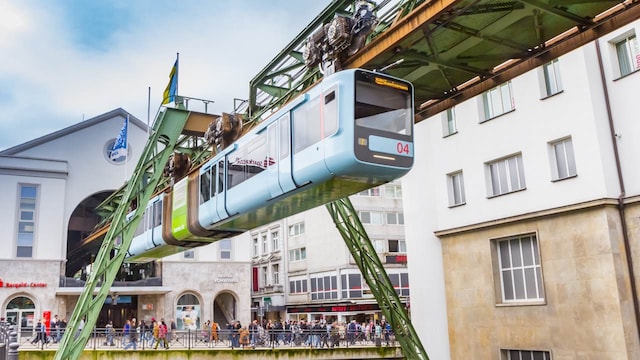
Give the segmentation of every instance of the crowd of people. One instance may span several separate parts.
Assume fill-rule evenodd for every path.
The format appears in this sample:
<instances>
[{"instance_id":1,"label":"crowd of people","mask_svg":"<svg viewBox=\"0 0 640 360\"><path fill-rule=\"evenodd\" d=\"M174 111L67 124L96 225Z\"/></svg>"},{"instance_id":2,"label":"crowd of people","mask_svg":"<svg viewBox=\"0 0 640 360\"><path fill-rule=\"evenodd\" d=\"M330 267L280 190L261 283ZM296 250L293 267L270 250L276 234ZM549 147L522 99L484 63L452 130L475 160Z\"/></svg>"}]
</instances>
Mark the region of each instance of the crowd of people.
<instances>
[{"instance_id":1,"label":"crowd of people","mask_svg":"<svg viewBox=\"0 0 640 360\"><path fill-rule=\"evenodd\" d=\"M360 323L355 320L345 322L318 320L307 321L303 319L298 321L294 320L279 321L269 320L254 320L244 327L237 319L223 326L209 320L203 323L201 329L196 331L189 329L178 331L174 320L166 321L162 318L157 320L153 317L148 321L133 319L127 320L121 329L116 329L112 321L108 321L102 329L95 330L103 336L102 346L119 346L125 349L168 349L173 340L179 342L178 336L189 336L189 341L210 343L209 347L221 345L236 348L276 347L284 345L317 348L360 345L392 345L396 341L391 326L385 321L368 321ZM39 320L35 328L35 334L30 343L44 348L45 344L60 342L66 326L66 319L59 319L57 315L51 319L49 332L47 330L43 319Z\"/></svg>"},{"instance_id":2,"label":"crowd of people","mask_svg":"<svg viewBox=\"0 0 640 360\"><path fill-rule=\"evenodd\" d=\"M372 343L380 345L383 343L389 346L394 342L395 338L391 326L385 321L371 321L359 323L354 320L348 323L335 322L328 322L322 319L308 322L304 320L296 321L274 321L266 319L262 321L254 320L247 326L242 326L239 321L233 321L222 330L217 323L205 322L201 334L210 341L218 342L221 337L221 330L226 335L232 348L243 348L260 346L265 347L274 347L283 345L300 346L306 346L314 348L332 348L338 346L343 342L349 345Z\"/></svg>"}]
</instances>

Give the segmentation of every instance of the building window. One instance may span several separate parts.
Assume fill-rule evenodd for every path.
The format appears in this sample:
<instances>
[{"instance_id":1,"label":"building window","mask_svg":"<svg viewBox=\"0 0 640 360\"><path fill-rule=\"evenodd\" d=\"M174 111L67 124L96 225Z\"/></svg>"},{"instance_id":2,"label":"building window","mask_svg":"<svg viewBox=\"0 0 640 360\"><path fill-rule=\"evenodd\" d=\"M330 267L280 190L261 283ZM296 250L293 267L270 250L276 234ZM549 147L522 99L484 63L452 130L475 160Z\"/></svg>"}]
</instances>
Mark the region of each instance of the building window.
<instances>
[{"instance_id":1,"label":"building window","mask_svg":"<svg viewBox=\"0 0 640 360\"><path fill-rule=\"evenodd\" d=\"M195 260L195 250L188 250L183 252L183 259L188 260Z\"/></svg>"},{"instance_id":2,"label":"building window","mask_svg":"<svg viewBox=\"0 0 640 360\"><path fill-rule=\"evenodd\" d=\"M395 274L391 273L393 274L388 274L392 284L398 296L410 296L409 286L408 273L399 273Z\"/></svg>"},{"instance_id":3,"label":"building window","mask_svg":"<svg viewBox=\"0 0 640 360\"><path fill-rule=\"evenodd\" d=\"M307 279L305 278L290 278L289 285L289 293L292 294L308 293Z\"/></svg>"},{"instance_id":4,"label":"building window","mask_svg":"<svg viewBox=\"0 0 640 360\"><path fill-rule=\"evenodd\" d=\"M501 350L501 360L551 360L551 355L549 351L542 351L520 350Z\"/></svg>"},{"instance_id":5,"label":"building window","mask_svg":"<svg viewBox=\"0 0 640 360\"><path fill-rule=\"evenodd\" d=\"M544 299L543 285L540 258L536 236L534 235L524 236L497 241L497 254L500 276L500 281L502 296L502 302L540 301Z\"/></svg>"},{"instance_id":6,"label":"building window","mask_svg":"<svg viewBox=\"0 0 640 360\"><path fill-rule=\"evenodd\" d=\"M448 109L442 113L442 118L443 138L451 135L457 133L457 130L455 114L455 108L453 107Z\"/></svg>"},{"instance_id":7,"label":"building window","mask_svg":"<svg viewBox=\"0 0 640 360\"><path fill-rule=\"evenodd\" d=\"M620 77L625 76L639 69L640 69L640 52L637 39L635 34L631 34L622 40L615 43L620 73Z\"/></svg>"},{"instance_id":8,"label":"building window","mask_svg":"<svg viewBox=\"0 0 640 360\"><path fill-rule=\"evenodd\" d=\"M278 251L279 249L279 232L277 231L272 231L271 233L271 237L272 251Z\"/></svg>"},{"instance_id":9,"label":"building window","mask_svg":"<svg viewBox=\"0 0 640 360\"><path fill-rule=\"evenodd\" d=\"M266 254L268 253L268 249L267 234L265 233L260 235L262 247L262 254Z\"/></svg>"},{"instance_id":10,"label":"building window","mask_svg":"<svg viewBox=\"0 0 640 360\"><path fill-rule=\"evenodd\" d=\"M520 154L491 162L487 164L488 175L490 181L489 196L496 196L524 189L526 188L522 156Z\"/></svg>"},{"instance_id":11,"label":"building window","mask_svg":"<svg viewBox=\"0 0 640 360\"><path fill-rule=\"evenodd\" d=\"M397 184L389 184L385 185L385 197L388 198L397 199L401 199L402 197L402 189L401 185Z\"/></svg>"},{"instance_id":12,"label":"building window","mask_svg":"<svg viewBox=\"0 0 640 360\"><path fill-rule=\"evenodd\" d=\"M577 175L574 153L571 138L566 138L549 144L552 167L552 174L553 180L559 180L573 177Z\"/></svg>"},{"instance_id":13,"label":"building window","mask_svg":"<svg viewBox=\"0 0 640 360\"><path fill-rule=\"evenodd\" d=\"M305 233L305 229L304 222L302 222L289 226L289 236L292 237L302 235Z\"/></svg>"},{"instance_id":14,"label":"building window","mask_svg":"<svg viewBox=\"0 0 640 360\"><path fill-rule=\"evenodd\" d=\"M383 224L383 213L378 211L360 211L358 212L361 222L364 224L380 225Z\"/></svg>"},{"instance_id":15,"label":"building window","mask_svg":"<svg viewBox=\"0 0 640 360\"><path fill-rule=\"evenodd\" d=\"M259 255L259 250L258 239L259 238L255 237L252 239L253 245L253 256L255 257Z\"/></svg>"},{"instance_id":16,"label":"building window","mask_svg":"<svg viewBox=\"0 0 640 360\"><path fill-rule=\"evenodd\" d=\"M510 81L485 92L482 96L484 111L484 121L492 119L515 109L515 102L512 93L511 81Z\"/></svg>"},{"instance_id":17,"label":"building window","mask_svg":"<svg viewBox=\"0 0 640 360\"><path fill-rule=\"evenodd\" d=\"M389 253L406 253L406 244L405 240L401 240L389 239L388 241Z\"/></svg>"},{"instance_id":18,"label":"building window","mask_svg":"<svg viewBox=\"0 0 640 360\"><path fill-rule=\"evenodd\" d=\"M338 292L337 291L337 277L336 273L324 273L322 274L315 274L310 278L311 288L311 300L322 300L337 299Z\"/></svg>"},{"instance_id":19,"label":"building window","mask_svg":"<svg viewBox=\"0 0 640 360\"><path fill-rule=\"evenodd\" d=\"M19 211L18 211L17 238L16 257L32 258L33 254L35 222L37 216L36 203L38 192L38 187L35 185L20 185L19 189L20 193Z\"/></svg>"},{"instance_id":20,"label":"building window","mask_svg":"<svg viewBox=\"0 0 640 360\"><path fill-rule=\"evenodd\" d=\"M357 273L353 274L341 274L341 299L356 298L363 298L363 288L362 283L363 283L361 274Z\"/></svg>"},{"instance_id":21,"label":"building window","mask_svg":"<svg viewBox=\"0 0 640 360\"><path fill-rule=\"evenodd\" d=\"M292 262L296 261L305 260L306 258L306 249L307 248L303 247L301 248L293 249L289 250L289 261Z\"/></svg>"},{"instance_id":22,"label":"building window","mask_svg":"<svg viewBox=\"0 0 640 360\"><path fill-rule=\"evenodd\" d=\"M380 195L380 190L377 186L376 188L373 188L362 191L357 194L357 195L361 196L372 197L379 197Z\"/></svg>"},{"instance_id":23,"label":"building window","mask_svg":"<svg viewBox=\"0 0 640 360\"><path fill-rule=\"evenodd\" d=\"M184 294L177 301L176 315L177 329L180 330L195 330L200 329L200 304L198 298L192 294Z\"/></svg>"},{"instance_id":24,"label":"building window","mask_svg":"<svg viewBox=\"0 0 640 360\"><path fill-rule=\"evenodd\" d=\"M542 96L543 98L551 96L556 94L562 92L563 88L560 75L559 61L556 59L542 66L542 73L544 82L544 86Z\"/></svg>"},{"instance_id":25,"label":"building window","mask_svg":"<svg viewBox=\"0 0 640 360\"><path fill-rule=\"evenodd\" d=\"M268 282L267 283L268 277L268 268L265 266L264 265L261 269L262 277L262 287L267 286Z\"/></svg>"},{"instance_id":26,"label":"building window","mask_svg":"<svg viewBox=\"0 0 640 360\"><path fill-rule=\"evenodd\" d=\"M387 224L392 225L403 225L404 223L404 217L402 212L387 212L386 215L387 220Z\"/></svg>"},{"instance_id":27,"label":"building window","mask_svg":"<svg viewBox=\"0 0 640 360\"><path fill-rule=\"evenodd\" d=\"M272 285L273 283L275 285L280 284L279 278L280 280L279 268L279 264L273 264L272 267Z\"/></svg>"},{"instance_id":28,"label":"building window","mask_svg":"<svg viewBox=\"0 0 640 360\"><path fill-rule=\"evenodd\" d=\"M376 252L381 253L385 252L385 246L386 240L378 239L371 239L372 244L376 251Z\"/></svg>"},{"instance_id":29,"label":"building window","mask_svg":"<svg viewBox=\"0 0 640 360\"><path fill-rule=\"evenodd\" d=\"M17 326L16 330L21 334L31 336L33 328L36 324L35 313L35 304L30 298L23 296L18 296L9 301L4 311L8 325L13 325Z\"/></svg>"},{"instance_id":30,"label":"building window","mask_svg":"<svg viewBox=\"0 0 640 360\"><path fill-rule=\"evenodd\" d=\"M230 260L232 257L232 246L231 239L223 239L219 241L218 240L220 255L220 260Z\"/></svg>"},{"instance_id":31,"label":"building window","mask_svg":"<svg viewBox=\"0 0 640 360\"><path fill-rule=\"evenodd\" d=\"M449 201L449 204L451 207L465 204L466 200L465 199L464 180L462 171L458 171L447 175Z\"/></svg>"}]
</instances>

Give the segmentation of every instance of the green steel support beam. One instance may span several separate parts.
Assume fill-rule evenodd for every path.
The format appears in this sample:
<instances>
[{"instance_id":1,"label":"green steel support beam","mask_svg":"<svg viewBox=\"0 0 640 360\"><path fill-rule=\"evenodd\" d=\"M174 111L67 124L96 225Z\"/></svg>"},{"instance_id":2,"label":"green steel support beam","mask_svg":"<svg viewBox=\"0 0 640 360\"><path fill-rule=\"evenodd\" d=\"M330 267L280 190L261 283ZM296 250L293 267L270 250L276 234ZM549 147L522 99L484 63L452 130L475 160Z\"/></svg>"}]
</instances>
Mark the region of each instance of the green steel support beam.
<instances>
[{"instance_id":1,"label":"green steel support beam","mask_svg":"<svg viewBox=\"0 0 640 360\"><path fill-rule=\"evenodd\" d=\"M381 308L384 315L391 325L405 357L414 360L430 360L387 274L385 269L372 244L350 200L346 197L326 205L327 208L369 287Z\"/></svg>"},{"instance_id":2,"label":"green steel support beam","mask_svg":"<svg viewBox=\"0 0 640 360\"><path fill-rule=\"evenodd\" d=\"M262 115L272 109L276 109L290 99L290 95L303 91L314 83L307 81L312 76L316 81L322 76L317 69L306 69L301 55L308 38L323 25L329 23L337 13L349 14L353 13L357 2L353 0L334 0L282 50L278 53L274 59L251 80L249 85L248 114L248 123L257 123ZM401 18L405 16L426 0L402 0L398 2L386 0L381 0L376 8L381 22L374 32L369 37L370 41L385 31ZM273 86L280 87L277 92L270 91Z\"/></svg>"},{"instance_id":3,"label":"green steel support beam","mask_svg":"<svg viewBox=\"0 0 640 360\"><path fill-rule=\"evenodd\" d=\"M97 319L114 280L124 260L127 251L132 241L135 230L142 217L145 206L136 206L132 216L127 223L126 217L134 204L146 204L150 199L162 175L163 170L179 139L181 133L191 112L182 109L166 108L158 114L151 135L135 170L131 178L124 188L124 192L113 215L111 225L105 237L94 263L83 291L75 307L58 350L55 356L57 360L78 359L83 351L96 323ZM84 327L79 329L84 318Z\"/></svg>"}]
</instances>

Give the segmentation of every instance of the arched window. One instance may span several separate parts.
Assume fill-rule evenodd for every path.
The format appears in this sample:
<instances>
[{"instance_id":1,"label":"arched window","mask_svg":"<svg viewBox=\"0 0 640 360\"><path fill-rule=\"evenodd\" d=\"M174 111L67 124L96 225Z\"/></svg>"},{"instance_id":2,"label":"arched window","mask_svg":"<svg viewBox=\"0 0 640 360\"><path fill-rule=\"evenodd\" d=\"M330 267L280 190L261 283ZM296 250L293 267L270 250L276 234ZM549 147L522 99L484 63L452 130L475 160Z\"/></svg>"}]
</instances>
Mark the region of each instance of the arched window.
<instances>
[{"instance_id":1,"label":"arched window","mask_svg":"<svg viewBox=\"0 0 640 360\"><path fill-rule=\"evenodd\" d=\"M11 300L6 307L5 312L7 320L10 324L18 326L19 333L24 336L30 336L36 322L35 315L35 303L29 298L22 295Z\"/></svg>"},{"instance_id":2,"label":"arched window","mask_svg":"<svg viewBox=\"0 0 640 360\"><path fill-rule=\"evenodd\" d=\"M200 315L201 307L198 298L192 294L185 294L178 298L176 316L177 319L176 324L178 330L196 330L200 328Z\"/></svg>"}]
</instances>

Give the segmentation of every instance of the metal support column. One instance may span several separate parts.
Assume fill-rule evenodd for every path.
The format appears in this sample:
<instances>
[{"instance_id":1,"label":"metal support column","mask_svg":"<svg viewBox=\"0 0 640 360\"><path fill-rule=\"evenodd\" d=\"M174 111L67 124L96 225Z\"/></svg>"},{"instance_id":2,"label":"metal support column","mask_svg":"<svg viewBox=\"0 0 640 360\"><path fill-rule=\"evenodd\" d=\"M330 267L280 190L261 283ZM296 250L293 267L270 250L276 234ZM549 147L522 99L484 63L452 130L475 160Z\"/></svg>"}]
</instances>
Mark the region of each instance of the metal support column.
<instances>
[{"instance_id":1,"label":"metal support column","mask_svg":"<svg viewBox=\"0 0 640 360\"><path fill-rule=\"evenodd\" d=\"M112 221L91 270L83 291L75 307L56 355L54 359L78 359L85 347L113 282L123 262L137 226L143 215L146 205L154 192L163 172L189 116L189 111L173 108L165 108L158 115L149 139L134 172L126 185L124 193L119 204L115 210ZM127 216L131 211L132 215L127 221Z\"/></svg>"},{"instance_id":2,"label":"metal support column","mask_svg":"<svg viewBox=\"0 0 640 360\"><path fill-rule=\"evenodd\" d=\"M394 333L402 348L403 354L407 359L418 360L429 360L428 356L387 274L385 269L372 244L350 200L346 197L326 205L327 208L369 287L381 308L384 315L393 328Z\"/></svg>"}]
</instances>

